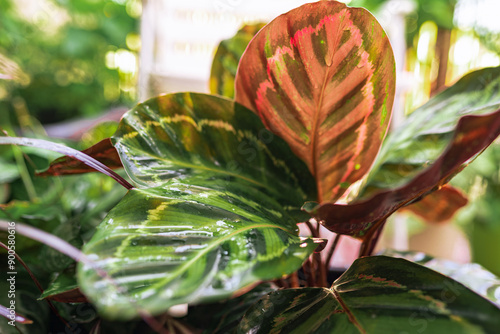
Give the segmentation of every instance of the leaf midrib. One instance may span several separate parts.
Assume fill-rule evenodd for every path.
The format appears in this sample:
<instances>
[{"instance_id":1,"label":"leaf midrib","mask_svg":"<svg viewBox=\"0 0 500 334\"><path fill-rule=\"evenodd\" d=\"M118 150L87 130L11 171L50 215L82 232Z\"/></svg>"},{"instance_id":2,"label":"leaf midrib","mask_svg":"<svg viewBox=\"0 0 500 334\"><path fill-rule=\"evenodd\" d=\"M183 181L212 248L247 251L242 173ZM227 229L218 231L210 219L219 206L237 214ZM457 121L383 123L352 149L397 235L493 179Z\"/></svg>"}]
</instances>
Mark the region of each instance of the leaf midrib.
<instances>
[{"instance_id":1,"label":"leaf midrib","mask_svg":"<svg viewBox=\"0 0 500 334\"><path fill-rule=\"evenodd\" d=\"M330 288L332 289L327 289L333 296L342 308L347 316L349 320L358 330L361 334L367 334L366 330L363 328L353 313L344 301L338 292L335 288L335 287Z\"/></svg>"},{"instance_id":2,"label":"leaf midrib","mask_svg":"<svg viewBox=\"0 0 500 334\"><path fill-rule=\"evenodd\" d=\"M266 228L277 228L282 230L290 234L294 233L280 226L275 225L271 224L258 224L256 225L246 226L226 235L219 238L202 250L199 253L172 272L170 276L148 287L149 288L140 292L142 293L151 289L156 289L164 286L174 279L179 276L187 270L192 264L196 262L201 258L206 255L212 250L224 242L236 235L244 232L251 229Z\"/></svg>"},{"instance_id":3,"label":"leaf midrib","mask_svg":"<svg viewBox=\"0 0 500 334\"><path fill-rule=\"evenodd\" d=\"M196 165L184 162L174 159L167 159L160 156L155 155L147 151L141 150L141 152L150 157L159 160L173 163L175 165L182 167L207 171L221 174L241 179L247 181L256 185L259 187L265 188L272 191L272 188L268 185L251 178L246 177L240 174L233 173L228 171L224 169L212 168L205 165Z\"/></svg>"},{"instance_id":4,"label":"leaf midrib","mask_svg":"<svg viewBox=\"0 0 500 334\"><path fill-rule=\"evenodd\" d=\"M311 155L312 159L311 160L312 173L316 180L316 183L318 195L318 202L322 204L324 195L322 190L321 184L323 180L319 177L318 172L318 166L317 162L318 150L319 126L319 116L322 109L323 101L324 96L328 78L333 67L325 64L327 67L321 88L319 99L316 105L316 109L314 113L314 117L312 127L312 132L311 147L312 145ZM330 61L332 63L336 52L333 52ZM340 27L343 23L343 18L339 25Z\"/></svg>"}]
</instances>

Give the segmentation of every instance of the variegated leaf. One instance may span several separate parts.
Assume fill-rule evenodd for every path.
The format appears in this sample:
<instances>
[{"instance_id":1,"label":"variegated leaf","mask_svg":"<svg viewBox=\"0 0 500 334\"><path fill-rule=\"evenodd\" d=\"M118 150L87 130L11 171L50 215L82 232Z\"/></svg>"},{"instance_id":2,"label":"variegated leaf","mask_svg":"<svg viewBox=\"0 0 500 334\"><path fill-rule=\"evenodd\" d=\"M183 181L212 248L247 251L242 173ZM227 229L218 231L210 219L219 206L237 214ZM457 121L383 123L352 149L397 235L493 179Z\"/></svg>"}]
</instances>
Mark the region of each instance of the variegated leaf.
<instances>
[{"instance_id":1,"label":"variegated leaf","mask_svg":"<svg viewBox=\"0 0 500 334\"><path fill-rule=\"evenodd\" d=\"M365 197L381 190L393 189L406 183L438 159L452 139L456 125L462 116L487 114L500 109L500 67L483 69L470 73L459 80L456 84L434 97L427 103L413 112L400 127L388 135L380 153L369 175L367 185L364 193Z\"/></svg>"},{"instance_id":2,"label":"variegated leaf","mask_svg":"<svg viewBox=\"0 0 500 334\"><path fill-rule=\"evenodd\" d=\"M255 190L251 182L239 181L221 182L214 173L207 173L205 178L197 176L179 181L172 180L159 187L140 190L132 189L109 214L89 243L82 250L97 263L98 267L108 273L111 279L106 281L92 268L81 266L78 279L80 287L106 317L125 320L135 317L142 311L158 314L177 304L215 301L226 298L263 280L271 280L290 274L298 268L317 246L312 240L302 240L297 236L295 222L282 210L280 205L263 193Z\"/></svg>"},{"instance_id":3,"label":"variegated leaf","mask_svg":"<svg viewBox=\"0 0 500 334\"><path fill-rule=\"evenodd\" d=\"M459 282L478 294L491 301L500 307L500 278L477 263L460 263L441 258L435 258L421 252L407 251L400 251L385 249L380 255L401 258L419 264L449 277Z\"/></svg>"},{"instance_id":4,"label":"variegated leaf","mask_svg":"<svg viewBox=\"0 0 500 334\"><path fill-rule=\"evenodd\" d=\"M221 179L250 181L258 189L263 191L287 206L300 207L305 200L314 198L315 190L314 181L305 164L295 157L285 142L264 128L260 119L242 106L224 98L202 94L188 93L181 93L157 97L137 106L124 117L117 132L113 138L115 146L119 153L125 168L132 181L139 187L159 186L171 178L181 178L198 175L204 176L204 172L215 172Z\"/></svg>"},{"instance_id":5,"label":"variegated leaf","mask_svg":"<svg viewBox=\"0 0 500 334\"><path fill-rule=\"evenodd\" d=\"M345 205L330 203L323 204L311 209L310 213L326 227L336 233L352 235L361 238L366 238L384 223L385 219L403 206L410 204L438 189L445 184L469 161L478 155L500 135L500 109L493 113L484 115L471 115L462 117L458 124L453 137L447 149L432 165L412 179L409 183L393 189L384 190L370 198Z\"/></svg>"},{"instance_id":6,"label":"variegated leaf","mask_svg":"<svg viewBox=\"0 0 500 334\"><path fill-rule=\"evenodd\" d=\"M272 292L257 303L248 311L240 324L238 333L312 333L347 334L449 333L462 334L478 333L496 333L500 327L500 311L496 306L459 283L443 275L409 261L382 256L359 258L333 285L330 289L322 288L289 289Z\"/></svg>"},{"instance_id":7,"label":"variegated leaf","mask_svg":"<svg viewBox=\"0 0 500 334\"><path fill-rule=\"evenodd\" d=\"M236 78L236 100L256 112L271 131L285 139L296 155L306 162L317 183L319 201L334 201L341 196L347 186L361 178L369 169L379 149L389 122L395 90L395 67L393 54L387 37L376 19L366 10L359 8L350 8L336 1L322 1L302 6L278 17L259 31L248 47L241 59Z\"/></svg>"},{"instance_id":8,"label":"variegated leaf","mask_svg":"<svg viewBox=\"0 0 500 334\"><path fill-rule=\"evenodd\" d=\"M158 97L139 105L125 115L113 140L128 174L139 187L129 191L122 201L111 211L83 250L109 277L104 279L95 269L81 265L78 274L78 282L83 292L95 303L102 314L110 318L130 319L143 312L160 313L177 304L215 301L240 293L263 280L270 280L294 273L317 246L314 240L299 238L293 209L307 197L306 193L314 193L314 184L305 164L296 158L284 142L265 129L258 117L251 112L227 99L201 94L181 93ZM302 171L300 178L295 171Z\"/></svg>"}]
</instances>

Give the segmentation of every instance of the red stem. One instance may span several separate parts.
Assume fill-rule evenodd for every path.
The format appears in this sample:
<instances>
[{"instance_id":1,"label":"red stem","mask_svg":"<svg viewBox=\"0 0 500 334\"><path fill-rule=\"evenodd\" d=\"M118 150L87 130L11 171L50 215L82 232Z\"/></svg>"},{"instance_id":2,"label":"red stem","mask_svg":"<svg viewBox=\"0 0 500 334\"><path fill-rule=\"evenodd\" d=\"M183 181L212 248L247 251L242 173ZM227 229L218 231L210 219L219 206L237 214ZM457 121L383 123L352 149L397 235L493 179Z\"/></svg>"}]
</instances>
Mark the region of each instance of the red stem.
<instances>
[{"instance_id":1,"label":"red stem","mask_svg":"<svg viewBox=\"0 0 500 334\"><path fill-rule=\"evenodd\" d=\"M333 243L328 252L325 263L325 269L328 270L329 268L330 263L337 246L338 246L341 236L341 234L337 234L334 239Z\"/></svg>"}]
</instances>

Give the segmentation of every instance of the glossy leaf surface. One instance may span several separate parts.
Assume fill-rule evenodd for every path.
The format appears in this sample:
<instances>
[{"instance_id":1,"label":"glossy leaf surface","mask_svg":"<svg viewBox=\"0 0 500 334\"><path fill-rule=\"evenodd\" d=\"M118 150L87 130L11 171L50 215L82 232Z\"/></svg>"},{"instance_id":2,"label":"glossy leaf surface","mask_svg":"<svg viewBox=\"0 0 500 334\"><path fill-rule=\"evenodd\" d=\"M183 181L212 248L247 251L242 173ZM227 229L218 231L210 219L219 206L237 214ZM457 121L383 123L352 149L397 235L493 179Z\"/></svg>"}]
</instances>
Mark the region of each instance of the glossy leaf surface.
<instances>
[{"instance_id":1,"label":"glossy leaf surface","mask_svg":"<svg viewBox=\"0 0 500 334\"><path fill-rule=\"evenodd\" d=\"M269 293L276 290L276 288L272 288L270 284L262 284L241 296L217 303L205 304L195 306L189 308L188 315L182 320L186 323L196 328L201 329L203 334L223 334L234 333L245 313L248 309L260 299Z\"/></svg>"},{"instance_id":2,"label":"glossy leaf surface","mask_svg":"<svg viewBox=\"0 0 500 334\"><path fill-rule=\"evenodd\" d=\"M279 290L263 298L248 311L240 325L238 333L333 333L373 334L428 333L496 333L500 325L500 311L496 306L459 283L436 272L405 260L381 256L358 259L333 285L331 289L321 288L314 288Z\"/></svg>"},{"instance_id":3,"label":"glossy leaf surface","mask_svg":"<svg viewBox=\"0 0 500 334\"><path fill-rule=\"evenodd\" d=\"M139 105L125 116L113 140L130 177L141 187L129 191L122 201L111 211L82 251L111 277L105 280L91 268L80 266L77 279L82 290L95 304L103 315L110 318L130 319L145 311L158 314L177 304L216 301L237 294L263 280L270 280L287 275L298 269L317 246L312 239L303 240L297 236L296 220L284 205L293 207L305 199L305 193L300 187L299 179L292 171L292 166L301 167L305 172L302 177L307 179L307 167L294 156L282 140L271 135L264 127L256 115L228 100L207 95L186 93L162 96Z\"/></svg>"},{"instance_id":4,"label":"glossy leaf surface","mask_svg":"<svg viewBox=\"0 0 500 334\"><path fill-rule=\"evenodd\" d=\"M262 29L251 42L241 59L236 78L236 100L256 112L270 130L284 139L290 146L296 155L306 162L318 185L318 201L333 201L341 196L347 186L361 178L369 169L378 152L390 119L395 87L395 71L394 58L388 39L380 25L370 13L360 8L350 8L336 1L322 1L302 6L278 17Z\"/></svg>"},{"instance_id":5,"label":"glossy leaf surface","mask_svg":"<svg viewBox=\"0 0 500 334\"><path fill-rule=\"evenodd\" d=\"M310 212L314 217L323 222L324 226L336 233L351 235L362 238L369 232L380 226L387 217L400 208L411 203L436 190L447 182L459 171L465 163L480 153L500 135L500 110L493 113L481 116L477 115L465 116L460 120L452 140L447 150L428 168L414 178L407 184L397 188L380 192L369 199L346 205L327 203L313 208Z\"/></svg>"},{"instance_id":6,"label":"glossy leaf surface","mask_svg":"<svg viewBox=\"0 0 500 334\"><path fill-rule=\"evenodd\" d=\"M410 114L400 127L388 135L380 153L369 176L365 192L365 196L384 189L390 189L405 184L418 174L437 160L452 140L457 123L462 116L487 114L500 109L500 67L483 69L473 72L460 79L456 84L434 97L427 103Z\"/></svg>"},{"instance_id":7,"label":"glossy leaf surface","mask_svg":"<svg viewBox=\"0 0 500 334\"><path fill-rule=\"evenodd\" d=\"M157 97L139 105L124 117L113 139L128 175L138 187L159 186L171 178L183 178L193 176L205 177L205 173L213 173L223 180L248 181L262 191L288 206L293 205L300 207L304 200L314 198L315 191L314 180L303 162L296 158L284 141L265 129L258 117L242 106L224 98L202 94L188 93L180 93Z\"/></svg>"},{"instance_id":8,"label":"glossy leaf surface","mask_svg":"<svg viewBox=\"0 0 500 334\"><path fill-rule=\"evenodd\" d=\"M255 23L257 24L246 25L237 32L236 35L229 39L223 40L219 45L213 60L210 77L210 93L213 94L234 98L234 82L239 61L249 42L254 36L265 24L261 23Z\"/></svg>"},{"instance_id":9,"label":"glossy leaf surface","mask_svg":"<svg viewBox=\"0 0 500 334\"><path fill-rule=\"evenodd\" d=\"M490 300L500 307L500 278L495 275L477 263L460 263L444 259L432 257L421 252L402 252L391 250L385 250L381 255L403 258L429 268L449 277L459 282L475 292Z\"/></svg>"}]
</instances>

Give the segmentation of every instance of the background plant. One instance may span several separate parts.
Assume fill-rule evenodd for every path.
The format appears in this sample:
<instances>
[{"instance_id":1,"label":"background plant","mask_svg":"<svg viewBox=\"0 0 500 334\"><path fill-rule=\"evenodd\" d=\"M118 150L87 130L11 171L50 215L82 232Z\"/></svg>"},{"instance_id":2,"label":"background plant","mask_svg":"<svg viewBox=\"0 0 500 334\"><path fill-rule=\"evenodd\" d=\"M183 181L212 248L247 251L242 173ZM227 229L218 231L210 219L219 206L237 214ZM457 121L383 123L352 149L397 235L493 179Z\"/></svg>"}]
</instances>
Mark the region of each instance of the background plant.
<instances>
[{"instance_id":1,"label":"background plant","mask_svg":"<svg viewBox=\"0 0 500 334\"><path fill-rule=\"evenodd\" d=\"M137 19L140 14L140 1L90 1L86 0L68 1L42 1L28 5L10 0L2 0L0 16L2 32L0 38L0 73L9 76L16 80L0 80L0 117L3 121L18 112L26 113L27 110L45 124L70 118L76 115L87 116L95 115L110 107L123 104L129 105L136 99L135 92L136 72L133 60L140 44L138 33ZM123 57L132 59L132 68L123 65Z\"/></svg>"}]
</instances>

